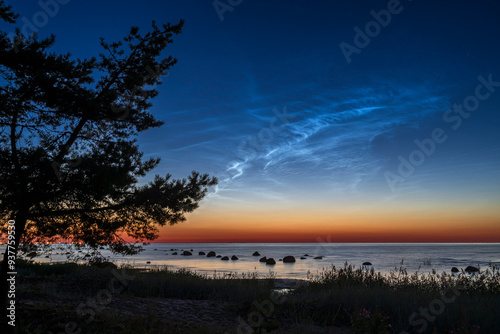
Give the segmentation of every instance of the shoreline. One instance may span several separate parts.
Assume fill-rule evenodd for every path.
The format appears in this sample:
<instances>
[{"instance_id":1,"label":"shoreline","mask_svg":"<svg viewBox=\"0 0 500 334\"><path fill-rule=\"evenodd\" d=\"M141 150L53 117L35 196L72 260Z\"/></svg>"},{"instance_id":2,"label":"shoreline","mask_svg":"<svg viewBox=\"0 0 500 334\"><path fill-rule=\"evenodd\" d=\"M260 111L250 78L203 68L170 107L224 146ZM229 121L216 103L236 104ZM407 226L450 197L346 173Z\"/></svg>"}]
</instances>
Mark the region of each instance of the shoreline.
<instances>
[{"instance_id":1,"label":"shoreline","mask_svg":"<svg viewBox=\"0 0 500 334\"><path fill-rule=\"evenodd\" d=\"M151 243L145 247L144 251L136 255L128 257L116 256L106 249L101 251L104 258L115 263L119 266L126 265L139 268L153 269L166 267L175 270L186 269L202 275L229 275L246 276L255 274L261 277L269 277L297 279L306 279L315 277L325 269L329 269L333 264L339 269L346 262L357 267L366 262L372 262L374 270L388 276L392 272L398 272L402 266L408 273L429 274L434 270L439 273L449 273L453 267L464 269L469 266L485 268L491 264L500 265L499 245L490 243L474 244L433 244L437 246L425 246L429 244L373 244L338 244L326 243L306 244L302 243L258 244L238 244L234 243L221 245L208 243L178 244ZM45 263L63 263L68 261L65 255L67 249L57 247L44 248L51 253L38 254L33 260ZM68 249L73 254L71 260L83 263L90 261L85 255L88 249L69 247ZM199 254L214 250L217 255L232 257L234 254L239 260L220 261L220 258L208 258ZM275 258L276 265L267 265L258 261L262 255ZM296 263L284 263L277 260L289 255L295 256ZM193 250L192 256L181 256L182 250ZM260 252L259 256L251 256L254 251Z\"/></svg>"}]
</instances>

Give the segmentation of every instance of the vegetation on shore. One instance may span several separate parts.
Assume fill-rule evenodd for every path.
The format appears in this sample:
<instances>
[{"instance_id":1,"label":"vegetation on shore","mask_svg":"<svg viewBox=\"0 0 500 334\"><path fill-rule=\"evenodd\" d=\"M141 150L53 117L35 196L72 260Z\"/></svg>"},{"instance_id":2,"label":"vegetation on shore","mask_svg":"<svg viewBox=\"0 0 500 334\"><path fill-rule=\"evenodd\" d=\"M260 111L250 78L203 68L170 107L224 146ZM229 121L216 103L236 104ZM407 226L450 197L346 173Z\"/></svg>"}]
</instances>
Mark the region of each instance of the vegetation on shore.
<instances>
[{"instance_id":1,"label":"vegetation on shore","mask_svg":"<svg viewBox=\"0 0 500 334\"><path fill-rule=\"evenodd\" d=\"M288 298L283 311L294 315L297 322L311 321L325 326L332 325L351 325L354 333L496 333L500 325L497 315L500 314L500 273L498 267L491 266L477 275L462 273L455 275L445 273L439 274L434 272L426 275L408 274L404 268L397 269L389 275L383 275L372 270L357 269L346 263L343 268L332 267L321 272L309 285L296 289Z\"/></svg>"},{"instance_id":2,"label":"vegetation on shore","mask_svg":"<svg viewBox=\"0 0 500 334\"><path fill-rule=\"evenodd\" d=\"M259 279L256 274L236 275L202 275L186 270L172 271L167 269L146 271L130 268L101 267L71 263L61 264L42 264L19 260L17 267L19 273L17 290L18 308L16 333L99 333L129 333L140 328L142 333L322 333L399 333L403 331L410 333L495 333L499 327L500 301L500 271L494 265L473 276L462 273L454 276L447 274L410 275L402 268L388 275L347 265L341 268L331 267L324 270L305 284L285 293L276 293L274 277ZM180 305L169 309L169 305Z\"/></svg>"}]
</instances>

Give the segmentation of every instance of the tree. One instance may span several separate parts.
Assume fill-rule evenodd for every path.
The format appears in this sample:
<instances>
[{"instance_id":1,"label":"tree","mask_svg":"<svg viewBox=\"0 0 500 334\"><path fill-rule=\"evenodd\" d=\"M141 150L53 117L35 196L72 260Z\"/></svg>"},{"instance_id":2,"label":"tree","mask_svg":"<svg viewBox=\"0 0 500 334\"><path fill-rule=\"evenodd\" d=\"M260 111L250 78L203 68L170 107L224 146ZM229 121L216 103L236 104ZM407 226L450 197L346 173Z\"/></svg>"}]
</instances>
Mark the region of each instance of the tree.
<instances>
[{"instance_id":1,"label":"tree","mask_svg":"<svg viewBox=\"0 0 500 334\"><path fill-rule=\"evenodd\" d=\"M149 111L162 77L177 61L171 56L163 56L162 52L172 41L173 36L180 33L183 25L183 19L179 23L158 25L153 21L151 31L141 35L138 27L132 27L129 33L122 41L110 43L101 38L103 53L90 59L72 59L71 54L58 54L48 51L55 41L54 35L41 39L36 35L23 36L18 28L13 38L0 31L0 217L5 225L10 218L15 221L15 253L21 243L37 240L65 240L89 245L93 250L107 244L114 253L134 254L140 250L135 245L126 243L126 238L143 243L158 237L158 227L185 221L185 213L192 212L205 195L208 187L217 184L216 178L194 172L186 179L174 180L169 174L164 177L156 176L152 182L139 186L139 178L143 177L159 163L159 158L144 160L136 141L138 133L163 125ZM0 17L7 22L14 23L17 16L0 0ZM7 250L1 267L2 301L6 301Z\"/></svg>"}]
</instances>

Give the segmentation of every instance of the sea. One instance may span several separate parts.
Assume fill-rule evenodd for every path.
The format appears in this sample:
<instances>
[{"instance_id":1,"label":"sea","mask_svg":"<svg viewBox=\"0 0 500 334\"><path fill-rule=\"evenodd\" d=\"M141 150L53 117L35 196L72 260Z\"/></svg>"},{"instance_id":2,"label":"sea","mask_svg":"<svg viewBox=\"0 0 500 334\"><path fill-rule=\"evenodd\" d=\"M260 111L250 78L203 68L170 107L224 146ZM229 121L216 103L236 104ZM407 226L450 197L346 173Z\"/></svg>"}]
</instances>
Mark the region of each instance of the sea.
<instances>
[{"instance_id":1,"label":"sea","mask_svg":"<svg viewBox=\"0 0 500 334\"><path fill-rule=\"evenodd\" d=\"M361 267L364 262L371 262L373 270L386 274L404 269L410 274L416 273L425 274L434 271L438 273L449 272L453 266L463 270L468 266L475 266L483 270L491 266L500 266L500 243L216 243L152 243L145 246L143 252L133 256L115 256L107 250L101 250L103 256L119 265L124 264L139 268L168 268L174 270L184 268L200 274L220 276L231 275L251 275L263 278L267 277L286 278L310 278L333 266L343 267L346 262L356 268ZM63 253L53 253L48 257L42 256L33 260L43 262L60 262L65 260ZM224 261L216 257L209 258L205 255L199 255L199 251L207 253L213 251L218 255L231 257L235 255L239 260ZM276 265L268 265L258 260L264 256L275 259ZM296 263L284 263L279 260L290 255L295 257ZM190 251L193 255L187 256L179 255L184 251ZM253 256L253 252L258 252L260 256Z\"/></svg>"}]
</instances>

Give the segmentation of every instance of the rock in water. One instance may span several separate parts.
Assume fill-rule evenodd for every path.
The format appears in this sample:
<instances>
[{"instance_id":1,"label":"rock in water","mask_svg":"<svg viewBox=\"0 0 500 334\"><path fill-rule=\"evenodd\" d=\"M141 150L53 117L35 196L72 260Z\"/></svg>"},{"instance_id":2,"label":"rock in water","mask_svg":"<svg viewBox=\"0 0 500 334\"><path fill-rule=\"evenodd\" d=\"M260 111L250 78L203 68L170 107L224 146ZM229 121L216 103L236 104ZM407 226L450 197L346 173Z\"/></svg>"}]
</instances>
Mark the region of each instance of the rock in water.
<instances>
[{"instance_id":1,"label":"rock in water","mask_svg":"<svg viewBox=\"0 0 500 334\"><path fill-rule=\"evenodd\" d=\"M221 258L222 256L221 255L217 255L216 258Z\"/></svg>"},{"instance_id":2,"label":"rock in water","mask_svg":"<svg viewBox=\"0 0 500 334\"><path fill-rule=\"evenodd\" d=\"M465 272L471 274L475 274L479 272L479 269L475 267L471 266L468 266L465 270Z\"/></svg>"},{"instance_id":3,"label":"rock in water","mask_svg":"<svg viewBox=\"0 0 500 334\"><path fill-rule=\"evenodd\" d=\"M286 256L283 258L283 262L286 263L295 263L296 261L296 259L292 256Z\"/></svg>"},{"instance_id":4,"label":"rock in water","mask_svg":"<svg viewBox=\"0 0 500 334\"><path fill-rule=\"evenodd\" d=\"M172 255L179 255L177 254L179 253L176 252L172 253Z\"/></svg>"},{"instance_id":5,"label":"rock in water","mask_svg":"<svg viewBox=\"0 0 500 334\"><path fill-rule=\"evenodd\" d=\"M215 257L216 255L217 254L213 251L210 251L207 255L207 257Z\"/></svg>"},{"instance_id":6,"label":"rock in water","mask_svg":"<svg viewBox=\"0 0 500 334\"><path fill-rule=\"evenodd\" d=\"M260 253L256 251L257 252L255 252L251 255L256 256L260 256Z\"/></svg>"},{"instance_id":7,"label":"rock in water","mask_svg":"<svg viewBox=\"0 0 500 334\"><path fill-rule=\"evenodd\" d=\"M230 260L229 259L229 257L227 256L225 256L221 258L221 260L226 261Z\"/></svg>"},{"instance_id":8,"label":"rock in water","mask_svg":"<svg viewBox=\"0 0 500 334\"><path fill-rule=\"evenodd\" d=\"M458 273L459 271L459 269L455 267L452 267L451 272L454 273Z\"/></svg>"},{"instance_id":9,"label":"rock in water","mask_svg":"<svg viewBox=\"0 0 500 334\"><path fill-rule=\"evenodd\" d=\"M362 265L365 266L370 266L373 264L370 262L363 262Z\"/></svg>"},{"instance_id":10,"label":"rock in water","mask_svg":"<svg viewBox=\"0 0 500 334\"><path fill-rule=\"evenodd\" d=\"M206 255L205 252L201 251L200 250L199 255Z\"/></svg>"},{"instance_id":11,"label":"rock in water","mask_svg":"<svg viewBox=\"0 0 500 334\"><path fill-rule=\"evenodd\" d=\"M258 261L261 262L266 262L267 260L267 259L265 256L263 257Z\"/></svg>"},{"instance_id":12,"label":"rock in water","mask_svg":"<svg viewBox=\"0 0 500 334\"><path fill-rule=\"evenodd\" d=\"M266 260L266 265L275 265L276 263L274 259L272 258L270 258Z\"/></svg>"},{"instance_id":13,"label":"rock in water","mask_svg":"<svg viewBox=\"0 0 500 334\"><path fill-rule=\"evenodd\" d=\"M193 254L189 251L182 251L184 252L180 255L186 256L190 256Z\"/></svg>"},{"instance_id":14,"label":"rock in water","mask_svg":"<svg viewBox=\"0 0 500 334\"><path fill-rule=\"evenodd\" d=\"M321 259L324 257L322 256L318 256L314 257L314 259Z\"/></svg>"},{"instance_id":15,"label":"rock in water","mask_svg":"<svg viewBox=\"0 0 500 334\"><path fill-rule=\"evenodd\" d=\"M238 257L234 255L231 257L231 260L238 260Z\"/></svg>"}]
</instances>

